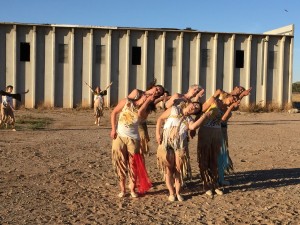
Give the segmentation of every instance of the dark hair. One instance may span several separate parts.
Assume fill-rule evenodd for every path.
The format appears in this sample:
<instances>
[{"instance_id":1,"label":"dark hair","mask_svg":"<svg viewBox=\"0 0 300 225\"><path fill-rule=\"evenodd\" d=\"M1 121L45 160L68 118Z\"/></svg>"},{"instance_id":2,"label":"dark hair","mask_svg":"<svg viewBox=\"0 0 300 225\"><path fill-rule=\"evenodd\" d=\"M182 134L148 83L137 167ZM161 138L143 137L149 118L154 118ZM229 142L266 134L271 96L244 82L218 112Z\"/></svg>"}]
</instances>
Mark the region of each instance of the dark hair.
<instances>
[{"instance_id":1,"label":"dark hair","mask_svg":"<svg viewBox=\"0 0 300 225\"><path fill-rule=\"evenodd\" d=\"M198 101L194 101L190 103L194 104L198 104L200 107L199 106L199 111L192 114L194 115L198 115L202 113L202 104Z\"/></svg>"},{"instance_id":2,"label":"dark hair","mask_svg":"<svg viewBox=\"0 0 300 225\"><path fill-rule=\"evenodd\" d=\"M154 112L156 112L156 104L155 106L154 102L150 102L148 106L147 107L146 111L149 113Z\"/></svg>"},{"instance_id":3,"label":"dark hair","mask_svg":"<svg viewBox=\"0 0 300 225\"><path fill-rule=\"evenodd\" d=\"M152 82L149 83L146 90L149 90L155 86L156 86L157 79L155 77Z\"/></svg>"},{"instance_id":4,"label":"dark hair","mask_svg":"<svg viewBox=\"0 0 300 225\"><path fill-rule=\"evenodd\" d=\"M13 89L13 86L12 85L8 85L6 88L6 90L10 88Z\"/></svg>"},{"instance_id":5,"label":"dark hair","mask_svg":"<svg viewBox=\"0 0 300 225\"><path fill-rule=\"evenodd\" d=\"M156 85L154 86L162 88L163 91L162 91L161 95L157 96L157 98L162 96L162 94L163 96L165 92L166 92L164 87L161 85Z\"/></svg>"}]
</instances>

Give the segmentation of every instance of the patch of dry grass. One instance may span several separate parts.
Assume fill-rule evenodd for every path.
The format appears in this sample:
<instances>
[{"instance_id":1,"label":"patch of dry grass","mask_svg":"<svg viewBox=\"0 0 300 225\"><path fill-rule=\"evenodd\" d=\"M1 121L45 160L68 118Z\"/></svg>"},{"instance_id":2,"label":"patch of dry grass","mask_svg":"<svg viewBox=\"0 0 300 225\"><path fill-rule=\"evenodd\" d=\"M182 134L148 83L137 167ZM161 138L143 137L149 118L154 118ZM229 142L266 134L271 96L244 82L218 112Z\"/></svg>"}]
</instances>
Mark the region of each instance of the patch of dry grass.
<instances>
[{"instance_id":1,"label":"patch of dry grass","mask_svg":"<svg viewBox=\"0 0 300 225\"><path fill-rule=\"evenodd\" d=\"M295 102L300 102L300 93L292 93L292 101Z\"/></svg>"}]
</instances>

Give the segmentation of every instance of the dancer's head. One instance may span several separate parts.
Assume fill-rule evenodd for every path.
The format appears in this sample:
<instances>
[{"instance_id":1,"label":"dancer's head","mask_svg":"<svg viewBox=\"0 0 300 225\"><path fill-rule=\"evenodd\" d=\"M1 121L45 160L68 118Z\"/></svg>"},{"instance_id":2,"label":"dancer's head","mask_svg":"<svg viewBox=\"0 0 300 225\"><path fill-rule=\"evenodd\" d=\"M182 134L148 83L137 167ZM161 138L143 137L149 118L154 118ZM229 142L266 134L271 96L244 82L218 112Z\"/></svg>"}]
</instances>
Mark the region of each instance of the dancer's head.
<instances>
[{"instance_id":1,"label":"dancer's head","mask_svg":"<svg viewBox=\"0 0 300 225\"><path fill-rule=\"evenodd\" d=\"M241 86L235 86L231 93L233 95L240 95L244 90L245 92L245 88Z\"/></svg>"},{"instance_id":2,"label":"dancer's head","mask_svg":"<svg viewBox=\"0 0 300 225\"><path fill-rule=\"evenodd\" d=\"M164 87L161 85L156 84L157 81L155 77L154 80L148 85L147 92L152 93L150 94L154 93L155 97L156 98L157 98L163 95L165 91Z\"/></svg>"},{"instance_id":3,"label":"dancer's head","mask_svg":"<svg viewBox=\"0 0 300 225\"><path fill-rule=\"evenodd\" d=\"M222 100L224 102L222 103L228 106L238 101L238 97L235 95L229 94Z\"/></svg>"},{"instance_id":4,"label":"dancer's head","mask_svg":"<svg viewBox=\"0 0 300 225\"><path fill-rule=\"evenodd\" d=\"M190 86L188 91L188 95L191 96L192 99L194 97L202 90L204 89L199 85L195 84Z\"/></svg>"},{"instance_id":5,"label":"dancer's head","mask_svg":"<svg viewBox=\"0 0 300 225\"><path fill-rule=\"evenodd\" d=\"M101 91L100 87L98 86L97 86L94 91L96 93L100 93Z\"/></svg>"},{"instance_id":6,"label":"dancer's head","mask_svg":"<svg viewBox=\"0 0 300 225\"><path fill-rule=\"evenodd\" d=\"M12 85L8 85L6 88L6 92L11 93L13 90L13 86Z\"/></svg>"},{"instance_id":7,"label":"dancer's head","mask_svg":"<svg viewBox=\"0 0 300 225\"><path fill-rule=\"evenodd\" d=\"M186 104L185 102L185 107L183 109L184 114L187 115L195 115L199 114L202 110L202 105L198 102L191 102Z\"/></svg>"}]
</instances>

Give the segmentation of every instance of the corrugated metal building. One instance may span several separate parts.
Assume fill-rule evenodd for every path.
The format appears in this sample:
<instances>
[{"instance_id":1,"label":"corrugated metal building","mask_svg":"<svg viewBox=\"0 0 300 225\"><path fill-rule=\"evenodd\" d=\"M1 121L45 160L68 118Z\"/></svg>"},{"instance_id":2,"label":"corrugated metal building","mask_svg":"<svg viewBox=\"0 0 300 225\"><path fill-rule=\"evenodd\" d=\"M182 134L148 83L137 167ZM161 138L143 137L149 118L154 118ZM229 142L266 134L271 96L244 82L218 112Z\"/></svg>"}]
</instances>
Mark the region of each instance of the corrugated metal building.
<instances>
[{"instance_id":1,"label":"corrugated metal building","mask_svg":"<svg viewBox=\"0 0 300 225\"><path fill-rule=\"evenodd\" d=\"M7 84L13 85L15 93L30 90L21 101L28 108L33 108L40 104L52 107L72 108L77 106L92 106L92 94L84 82L88 83L94 87L99 85L102 89L113 80L113 84L108 92L107 101L108 106L116 104L118 100L124 98L134 88L145 90L147 85L154 77L171 93L187 91L189 86L193 84L199 84L206 89L206 98L212 95L218 87L228 91L232 90L234 86L241 85L247 88L253 87L251 96L243 100L243 104L275 104L281 107L291 102L291 92L293 60L294 25L291 25L260 34L204 32L190 29L163 29L120 27L110 27L38 24L0 23L0 88L4 89Z\"/></svg>"}]
</instances>

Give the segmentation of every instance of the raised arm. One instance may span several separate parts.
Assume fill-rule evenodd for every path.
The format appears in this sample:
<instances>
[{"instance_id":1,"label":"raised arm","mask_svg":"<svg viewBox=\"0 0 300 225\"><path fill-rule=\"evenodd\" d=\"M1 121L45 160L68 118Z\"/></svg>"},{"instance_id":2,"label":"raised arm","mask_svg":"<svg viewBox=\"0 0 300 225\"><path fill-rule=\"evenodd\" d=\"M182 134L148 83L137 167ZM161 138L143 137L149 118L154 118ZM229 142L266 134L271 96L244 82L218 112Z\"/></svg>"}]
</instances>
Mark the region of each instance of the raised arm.
<instances>
[{"instance_id":1,"label":"raised arm","mask_svg":"<svg viewBox=\"0 0 300 225\"><path fill-rule=\"evenodd\" d=\"M85 82L85 83L90 89L93 94L94 92L94 91L91 86L86 83L88 82Z\"/></svg>"},{"instance_id":2,"label":"raised arm","mask_svg":"<svg viewBox=\"0 0 300 225\"><path fill-rule=\"evenodd\" d=\"M252 87L248 88L250 89L244 91L238 96L240 100L244 97L249 95L252 89Z\"/></svg>"},{"instance_id":3,"label":"raised arm","mask_svg":"<svg viewBox=\"0 0 300 225\"><path fill-rule=\"evenodd\" d=\"M224 122L228 121L232 114L232 111L240 105L240 100L238 100L238 101L230 105L227 109L222 118L223 123Z\"/></svg>"},{"instance_id":4,"label":"raised arm","mask_svg":"<svg viewBox=\"0 0 300 225\"><path fill-rule=\"evenodd\" d=\"M134 98L139 94L139 90L137 89L135 89L132 91L131 92L128 96L128 98L132 99L136 99Z\"/></svg>"},{"instance_id":5,"label":"raised arm","mask_svg":"<svg viewBox=\"0 0 300 225\"><path fill-rule=\"evenodd\" d=\"M158 144L161 144L162 140L162 136L161 129L163 123L169 116L171 112L171 108L168 109L162 113L158 119L157 118L156 129L156 139Z\"/></svg>"},{"instance_id":6,"label":"raised arm","mask_svg":"<svg viewBox=\"0 0 300 225\"><path fill-rule=\"evenodd\" d=\"M153 102L155 98L153 93L152 95L146 96L145 95L141 98L146 98L145 102L142 105L139 109L138 112L138 116L142 118L146 118L148 116L147 109L147 108L151 102Z\"/></svg>"},{"instance_id":7,"label":"raised arm","mask_svg":"<svg viewBox=\"0 0 300 225\"><path fill-rule=\"evenodd\" d=\"M204 96L205 90L202 88L194 98L193 101L201 102L200 101L200 99Z\"/></svg>"},{"instance_id":8,"label":"raised arm","mask_svg":"<svg viewBox=\"0 0 300 225\"><path fill-rule=\"evenodd\" d=\"M110 135L112 139L115 139L117 136L117 131L116 133L117 125L117 116L122 110L126 103L127 99L123 99L123 101L122 99L114 109L111 114L111 133Z\"/></svg>"},{"instance_id":9,"label":"raised arm","mask_svg":"<svg viewBox=\"0 0 300 225\"><path fill-rule=\"evenodd\" d=\"M200 127L206 119L207 118L211 115L211 111L208 111L204 113L199 117L198 118L198 119L193 122L190 122L189 125L189 130L194 130Z\"/></svg>"},{"instance_id":10,"label":"raised arm","mask_svg":"<svg viewBox=\"0 0 300 225\"><path fill-rule=\"evenodd\" d=\"M171 108L169 107L173 106L175 100L181 97L180 96L178 93L176 93L172 95L166 103L166 105L165 103L166 108Z\"/></svg>"},{"instance_id":11,"label":"raised arm","mask_svg":"<svg viewBox=\"0 0 300 225\"><path fill-rule=\"evenodd\" d=\"M202 108L202 112L206 112L209 108L215 101L215 97L213 96L211 97L206 101L205 102L204 104L203 102Z\"/></svg>"}]
</instances>

